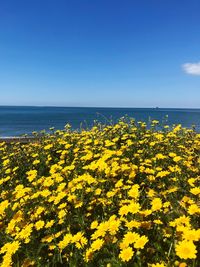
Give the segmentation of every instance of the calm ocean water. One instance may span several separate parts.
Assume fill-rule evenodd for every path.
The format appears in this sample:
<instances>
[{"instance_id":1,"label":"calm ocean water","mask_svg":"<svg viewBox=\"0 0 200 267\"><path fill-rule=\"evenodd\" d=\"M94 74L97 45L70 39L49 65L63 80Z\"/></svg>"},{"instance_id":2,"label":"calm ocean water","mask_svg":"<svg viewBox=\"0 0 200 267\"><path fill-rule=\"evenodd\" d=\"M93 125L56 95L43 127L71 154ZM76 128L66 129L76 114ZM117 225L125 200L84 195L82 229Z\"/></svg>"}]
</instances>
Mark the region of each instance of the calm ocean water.
<instances>
[{"instance_id":1,"label":"calm ocean water","mask_svg":"<svg viewBox=\"0 0 200 267\"><path fill-rule=\"evenodd\" d=\"M55 129L63 129L67 123L71 124L73 129L79 129L82 124L82 128L91 127L94 120L97 120L107 124L111 118L114 123L121 117L127 115L130 117L135 118L137 122L141 120L148 122L149 118L161 121L168 115L168 125L177 124L182 124L182 126L191 128L192 124L196 126L196 130L200 133L200 109L171 109L159 108L155 109L151 108L96 108L74 107L24 107L4 106L0 106L0 137L4 137L19 136L23 134L29 134L35 131L47 130L51 127L55 127Z\"/></svg>"}]
</instances>

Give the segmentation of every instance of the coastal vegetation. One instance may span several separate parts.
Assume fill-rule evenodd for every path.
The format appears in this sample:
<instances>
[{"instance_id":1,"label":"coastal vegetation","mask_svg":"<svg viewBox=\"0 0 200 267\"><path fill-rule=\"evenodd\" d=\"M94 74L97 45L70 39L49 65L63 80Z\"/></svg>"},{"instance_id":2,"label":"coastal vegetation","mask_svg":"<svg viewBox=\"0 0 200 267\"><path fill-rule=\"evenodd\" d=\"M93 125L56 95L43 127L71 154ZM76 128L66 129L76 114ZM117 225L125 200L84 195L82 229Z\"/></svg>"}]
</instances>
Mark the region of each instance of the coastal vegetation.
<instances>
[{"instance_id":1,"label":"coastal vegetation","mask_svg":"<svg viewBox=\"0 0 200 267\"><path fill-rule=\"evenodd\" d=\"M198 221L200 211L199 204L200 189L199 185L200 165L200 135L192 129L185 129L178 125L172 127L161 125L153 119L149 128L144 122L121 119L117 124L105 126L97 123L91 130L71 131L68 125L61 131L54 131L41 135L34 133L37 139L27 143L16 142L12 143L0 142L0 266L20 266L24 267L35 266L55 266L134 267L198 267L198 248L200 236Z\"/></svg>"}]
</instances>

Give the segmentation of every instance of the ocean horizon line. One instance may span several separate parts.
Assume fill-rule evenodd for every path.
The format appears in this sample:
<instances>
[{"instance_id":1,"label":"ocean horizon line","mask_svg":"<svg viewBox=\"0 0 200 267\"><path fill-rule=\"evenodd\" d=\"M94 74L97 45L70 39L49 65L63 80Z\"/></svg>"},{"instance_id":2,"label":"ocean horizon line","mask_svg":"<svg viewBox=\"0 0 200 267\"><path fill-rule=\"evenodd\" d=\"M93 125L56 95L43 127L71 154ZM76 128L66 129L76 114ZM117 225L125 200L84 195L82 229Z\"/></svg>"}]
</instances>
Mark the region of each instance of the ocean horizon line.
<instances>
[{"instance_id":1,"label":"ocean horizon line","mask_svg":"<svg viewBox=\"0 0 200 267\"><path fill-rule=\"evenodd\" d=\"M94 108L111 109L158 109L163 110L161 109L174 110L194 110L200 110L200 107L162 107L158 106L152 107L134 107L126 106L128 107L122 106L123 107L115 106L68 106L60 105L62 106L56 105L0 105L0 109L2 107L22 107L29 108L27 107L40 108Z\"/></svg>"}]
</instances>

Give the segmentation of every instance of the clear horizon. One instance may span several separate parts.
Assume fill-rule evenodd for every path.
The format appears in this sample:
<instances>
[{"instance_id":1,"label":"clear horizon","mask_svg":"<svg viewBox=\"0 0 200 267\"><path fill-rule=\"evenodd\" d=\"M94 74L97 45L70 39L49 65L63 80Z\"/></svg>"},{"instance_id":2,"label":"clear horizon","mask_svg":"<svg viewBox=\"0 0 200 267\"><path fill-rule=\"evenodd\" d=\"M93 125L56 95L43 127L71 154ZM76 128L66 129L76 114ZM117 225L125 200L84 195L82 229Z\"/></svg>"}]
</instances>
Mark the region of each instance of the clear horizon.
<instances>
[{"instance_id":1,"label":"clear horizon","mask_svg":"<svg viewBox=\"0 0 200 267\"><path fill-rule=\"evenodd\" d=\"M118 0L104 1L80 0L70 1L40 0L20 1L8 0L0 4L0 29L1 33L0 42L0 105L7 106L42 106L87 107L152 108L200 108L200 31L199 27L200 21L200 2L196 0L178 2L170 0L165 2L157 0L152 1L144 0L139 2L128 0L124 3Z\"/></svg>"},{"instance_id":2,"label":"clear horizon","mask_svg":"<svg viewBox=\"0 0 200 267\"><path fill-rule=\"evenodd\" d=\"M34 107L38 108L42 107L47 108L45 107L54 108L104 108L122 109L161 109L159 110L166 109L194 109L199 110L200 108L200 107L150 107L144 107L124 106L118 107L120 106L67 106L49 105L0 105L0 107Z\"/></svg>"}]
</instances>

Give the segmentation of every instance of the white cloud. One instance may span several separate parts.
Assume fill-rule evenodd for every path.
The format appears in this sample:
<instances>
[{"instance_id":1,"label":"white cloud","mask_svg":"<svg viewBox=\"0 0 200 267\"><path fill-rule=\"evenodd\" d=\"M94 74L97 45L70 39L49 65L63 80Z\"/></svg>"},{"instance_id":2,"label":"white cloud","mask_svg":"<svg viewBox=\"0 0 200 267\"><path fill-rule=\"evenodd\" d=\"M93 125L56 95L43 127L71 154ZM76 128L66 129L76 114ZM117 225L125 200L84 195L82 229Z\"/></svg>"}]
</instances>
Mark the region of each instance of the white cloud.
<instances>
[{"instance_id":1,"label":"white cloud","mask_svg":"<svg viewBox=\"0 0 200 267\"><path fill-rule=\"evenodd\" d=\"M182 66L184 71L188 74L193 75L199 75L200 77L200 62L196 62L198 63L186 63L182 65L184 66Z\"/></svg>"}]
</instances>

